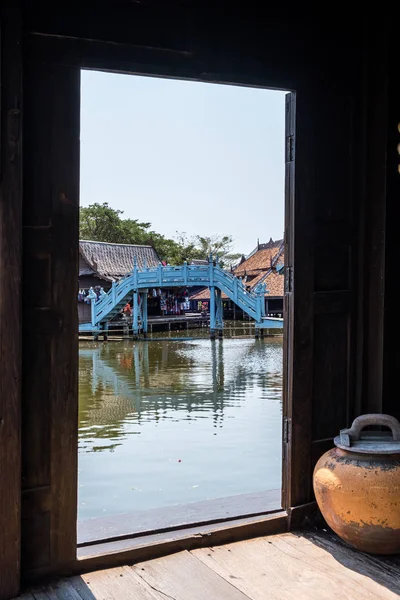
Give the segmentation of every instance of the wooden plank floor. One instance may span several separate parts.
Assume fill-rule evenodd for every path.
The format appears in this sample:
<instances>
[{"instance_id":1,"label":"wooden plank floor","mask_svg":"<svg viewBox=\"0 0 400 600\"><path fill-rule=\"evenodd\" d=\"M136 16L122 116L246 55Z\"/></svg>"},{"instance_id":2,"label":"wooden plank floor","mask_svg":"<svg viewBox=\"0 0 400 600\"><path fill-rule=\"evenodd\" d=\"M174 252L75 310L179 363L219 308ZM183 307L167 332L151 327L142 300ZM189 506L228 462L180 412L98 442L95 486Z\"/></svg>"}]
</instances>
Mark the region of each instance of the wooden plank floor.
<instances>
[{"instance_id":1,"label":"wooden plank floor","mask_svg":"<svg viewBox=\"0 0 400 600\"><path fill-rule=\"evenodd\" d=\"M334 535L324 531L281 534L217 547L182 552L162 558L129 566L95 572L62 580L38 589L33 589L21 596L20 600L238 600L366 600L392 600L400 597L400 557L382 558L365 555L349 548Z\"/></svg>"}]
</instances>

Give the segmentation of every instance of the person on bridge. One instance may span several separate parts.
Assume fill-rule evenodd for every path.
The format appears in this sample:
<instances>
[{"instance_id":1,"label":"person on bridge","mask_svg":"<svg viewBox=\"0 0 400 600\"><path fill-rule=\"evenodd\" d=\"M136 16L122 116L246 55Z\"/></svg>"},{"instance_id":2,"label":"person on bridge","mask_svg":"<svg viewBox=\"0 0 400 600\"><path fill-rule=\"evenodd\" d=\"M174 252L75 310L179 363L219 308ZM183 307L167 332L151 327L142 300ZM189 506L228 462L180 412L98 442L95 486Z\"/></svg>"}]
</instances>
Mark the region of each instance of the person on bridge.
<instances>
[{"instance_id":1,"label":"person on bridge","mask_svg":"<svg viewBox=\"0 0 400 600\"><path fill-rule=\"evenodd\" d=\"M126 317L130 317L132 314L132 309L130 304L128 302L123 309L123 312Z\"/></svg>"}]
</instances>

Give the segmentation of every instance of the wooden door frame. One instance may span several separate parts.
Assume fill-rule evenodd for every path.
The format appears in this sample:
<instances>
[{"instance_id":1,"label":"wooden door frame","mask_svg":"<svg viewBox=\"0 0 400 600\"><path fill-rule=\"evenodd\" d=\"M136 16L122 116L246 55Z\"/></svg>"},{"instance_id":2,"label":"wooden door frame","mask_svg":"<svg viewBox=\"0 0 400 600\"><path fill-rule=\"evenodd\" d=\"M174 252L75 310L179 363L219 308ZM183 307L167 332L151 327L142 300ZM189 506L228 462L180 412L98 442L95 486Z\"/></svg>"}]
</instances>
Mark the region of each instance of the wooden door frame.
<instances>
[{"instance_id":1,"label":"wooden door frame","mask_svg":"<svg viewBox=\"0 0 400 600\"><path fill-rule=\"evenodd\" d=\"M22 392L22 495L23 502L21 559L24 576L32 571L39 575L49 571L60 572L76 560L78 383L78 324L76 304L78 285L79 190L80 72L76 69L44 63L31 63L28 58L24 64L24 145L23 278L23 351L22 370L24 381Z\"/></svg>"},{"instance_id":2,"label":"wooden door frame","mask_svg":"<svg viewBox=\"0 0 400 600\"><path fill-rule=\"evenodd\" d=\"M313 64L306 61L314 56L312 44L303 57L293 64L293 48L285 42L286 53L281 56L273 53L252 69L253 62L238 61L232 75L232 65L216 55L214 64L212 52L195 42L191 51L180 49L161 49L157 47L134 46L117 40L97 41L94 35L91 40L72 35L67 37L42 34L37 27L25 36L25 52L27 63L51 65L54 72L65 70L95 69L119 73L168 77L197 81L260 87L274 89L295 90L299 97L301 135L297 155L300 166L297 170L295 185L291 184L290 209L291 219L286 241L288 254L293 262L295 258L299 284L297 289L303 291L301 301L297 302L295 285L290 305L293 326L289 332L289 338L297 342L297 353L286 354L285 371L293 373L293 365L296 360L296 377L289 377L290 385L285 392L284 408L286 417L290 419L285 467L287 476L284 482L284 513L276 514L276 521L284 529L299 522L301 517L314 508L311 484L312 446L312 390L314 295L313 291L314 273L313 255L315 240L314 224L307 197L311 194L313 203L315 192L312 186L307 161L313 154L314 139L306 135L310 110L306 99L311 97L315 86L320 85ZM107 555L95 562L72 561L73 537L71 535L56 564L50 564L46 572L80 570L109 564L167 551L164 539L156 549L147 546L127 551L120 549L111 557L107 553L116 549L103 548ZM230 524L213 537L215 542L266 533L271 519L267 518L250 525L236 523ZM184 542L180 539L167 544L169 551L193 544L210 544L210 538L201 539L197 533ZM269 31L263 31L263 39L268 39L269 48L283 48L278 32L274 30L275 25L271 23ZM74 463L73 447L77 442L77 426L68 439L69 455ZM54 527L62 529L64 514L59 507ZM68 182L74 190L79 183L79 176L75 167L75 179ZM64 344L71 344L74 333L65 331ZM323 55L318 59L318 72L324 72L325 64ZM335 240L337 228L325 228L328 236ZM72 399L71 415L77 409L78 395ZM322 294L317 298L324 309L328 304ZM78 232L70 237L70 243L78 245ZM57 160L63 161L62 148L57 148ZM41 575L46 570L30 571L29 576ZM302 202L294 204L293 188ZM67 521L71 522L71 506L67 506ZM64 464L68 464L68 457L57 454ZM66 100L54 96L54 101L62 103ZM342 236L347 240L349 235L347 230ZM62 265L62 252L57 256ZM300 123L296 119L296 135ZM52 495L53 501L57 503L57 497ZM338 64L336 75L341 72ZM61 467L53 463L54 469ZM340 301L347 298L342 294ZM296 48L296 40L291 41ZM316 440L323 443L327 440Z\"/></svg>"},{"instance_id":3,"label":"wooden door frame","mask_svg":"<svg viewBox=\"0 0 400 600\"><path fill-rule=\"evenodd\" d=\"M29 53L27 70L30 64L44 63L44 58L51 55L52 69L56 74L58 69L70 69L93 68L106 70L112 72L123 72L127 74L136 75L174 76L182 79L207 82L209 80L223 84L233 83L237 85L254 85L258 87L276 89L278 80L265 78L262 86L260 79L246 81L239 77L234 81L219 74L218 77L213 73L206 74L197 72L192 66L193 74L186 69L179 71L169 64L165 67L157 65L155 66L144 61L141 65L136 58L137 49L128 48L128 56L126 46L114 48L114 54L110 62L104 59L99 60L98 55L103 57L108 55L109 46L98 42L94 43L95 53L94 58L92 53L93 49L91 42L84 42L83 47L87 46L87 52L75 54L76 48L74 41L50 38L45 38L41 36L31 36L28 41ZM283 466L286 471L283 479L290 482L294 476L289 470L291 462L284 461ZM292 496L285 495L285 502L284 509L289 509ZM291 395L286 395L285 405L290 411L291 401ZM58 148L56 153L60 152L60 161L68 162L67 156L62 159L62 148ZM286 249L291 248L291 241L288 237L286 241ZM293 201L286 205L293 211L294 206ZM63 343L68 344L68 338L64 333ZM78 239L70 240L70 244L78 243ZM62 522L65 517L61 512L59 517ZM74 181L70 184L75 188L78 182ZM303 462L308 461L310 457L303 457ZM149 57L153 57L153 51L149 50ZM282 513L276 515L281 520ZM306 451L306 446L303 442L302 447ZM178 61L182 60L182 56L178 56ZM52 100L57 103L57 96ZM75 435L77 445L77 429ZM144 51L140 50L141 58ZM59 136L60 143L63 136ZM235 528L234 522L231 527ZM75 173L79 172L75 168ZM289 219L292 223L294 219ZM76 396L76 404L78 400Z\"/></svg>"}]
</instances>

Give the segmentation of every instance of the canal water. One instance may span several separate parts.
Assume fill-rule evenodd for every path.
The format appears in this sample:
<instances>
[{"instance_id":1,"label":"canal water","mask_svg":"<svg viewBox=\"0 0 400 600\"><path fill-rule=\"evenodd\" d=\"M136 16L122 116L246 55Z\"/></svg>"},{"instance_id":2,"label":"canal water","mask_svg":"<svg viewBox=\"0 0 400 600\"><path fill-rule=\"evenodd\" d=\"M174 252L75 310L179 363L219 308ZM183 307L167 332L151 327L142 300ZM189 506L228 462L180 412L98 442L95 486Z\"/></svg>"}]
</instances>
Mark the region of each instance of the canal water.
<instances>
[{"instance_id":1,"label":"canal water","mask_svg":"<svg viewBox=\"0 0 400 600\"><path fill-rule=\"evenodd\" d=\"M277 336L256 341L250 334L254 330L227 327L224 341L208 339L208 330L193 330L184 334L194 338L177 340L179 333L154 334L157 340L98 343L81 342L79 348L79 484L78 517L84 519L168 506L281 488L282 358L282 338Z\"/></svg>"}]
</instances>

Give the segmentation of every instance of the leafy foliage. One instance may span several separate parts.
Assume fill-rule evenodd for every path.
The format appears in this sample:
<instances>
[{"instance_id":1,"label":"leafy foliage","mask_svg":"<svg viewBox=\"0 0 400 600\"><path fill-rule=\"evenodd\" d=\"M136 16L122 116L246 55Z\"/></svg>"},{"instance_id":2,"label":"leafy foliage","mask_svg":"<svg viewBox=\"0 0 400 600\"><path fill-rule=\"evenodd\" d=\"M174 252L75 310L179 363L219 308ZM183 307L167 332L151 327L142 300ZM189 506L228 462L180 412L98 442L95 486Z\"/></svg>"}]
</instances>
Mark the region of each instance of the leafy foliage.
<instances>
[{"instance_id":1,"label":"leafy foliage","mask_svg":"<svg viewBox=\"0 0 400 600\"><path fill-rule=\"evenodd\" d=\"M134 219L126 219L122 217L123 211L110 207L108 203L95 203L86 207L80 207L80 239L117 243L152 245L161 259L171 264L182 264L185 260L189 262L195 259L207 259L211 253L214 257L218 256L222 265L226 267L242 255L232 254L233 238L229 235L209 237L196 236L190 237L185 233L177 233L176 239L170 239L152 230L150 222L140 222Z\"/></svg>"},{"instance_id":2,"label":"leafy foliage","mask_svg":"<svg viewBox=\"0 0 400 600\"><path fill-rule=\"evenodd\" d=\"M217 236L209 237L196 236L196 245L204 256L208 256L211 254L218 257L220 261L224 266L233 264L236 260L240 258L242 254L233 253L231 252L234 240L233 240L232 236L226 235L220 237Z\"/></svg>"}]
</instances>

